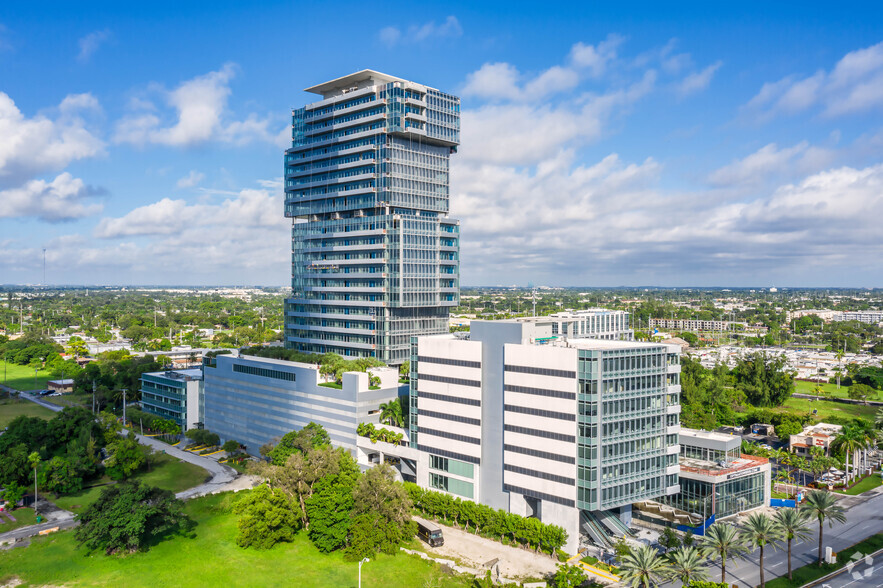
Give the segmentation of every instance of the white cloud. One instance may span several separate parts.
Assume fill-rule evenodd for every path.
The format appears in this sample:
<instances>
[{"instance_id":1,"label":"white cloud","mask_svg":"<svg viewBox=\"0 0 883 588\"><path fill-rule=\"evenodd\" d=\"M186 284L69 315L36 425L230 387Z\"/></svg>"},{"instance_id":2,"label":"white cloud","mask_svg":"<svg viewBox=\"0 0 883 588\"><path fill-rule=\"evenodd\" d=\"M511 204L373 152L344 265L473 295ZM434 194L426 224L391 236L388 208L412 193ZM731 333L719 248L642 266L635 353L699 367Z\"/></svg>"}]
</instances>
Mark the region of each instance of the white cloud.
<instances>
[{"instance_id":1,"label":"white cloud","mask_svg":"<svg viewBox=\"0 0 883 588\"><path fill-rule=\"evenodd\" d=\"M76 59L82 63L86 63L102 44L110 38L111 34L109 30L105 29L100 31L93 32L79 39L78 43L79 47L79 53Z\"/></svg>"},{"instance_id":2,"label":"white cloud","mask_svg":"<svg viewBox=\"0 0 883 588\"><path fill-rule=\"evenodd\" d=\"M195 170L191 170L188 175L181 178L177 181L176 186L183 189L195 187L197 185L204 179L205 175L202 173Z\"/></svg>"},{"instance_id":3,"label":"white cloud","mask_svg":"<svg viewBox=\"0 0 883 588\"><path fill-rule=\"evenodd\" d=\"M28 118L17 108L14 102L7 94L0 92L0 181L0 188L19 185L26 180L47 172L59 171L74 161L93 157L104 154L104 142L89 130L79 112L83 110L94 110L98 108L98 101L89 94L68 95L59 106L59 115L54 121L43 114Z\"/></svg>"},{"instance_id":4,"label":"white cloud","mask_svg":"<svg viewBox=\"0 0 883 588\"><path fill-rule=\"evenodd\" d=\"M153 88L173 110L174 123L165 125L153 102L140 98L134 104L138 111L117 122L114 140L118 143L130 143L134 145L142 145L150 143L172 146L187 147L211 141L221 141L238 145L244 145L256 140L278 144L280 132L269 130L273 120L250 114L244 121L229 120L227 104L231 92L230 83L234 77L236 68L234 64L228 63L219 70L186 81L170 92L158 86Z\"/></svg>"},{"instance_id":5,"label":"white cloud","mask_svg":"<svg viewBox=\"0 0 883 588\"><path fill-rule=\"evenodd\" d=\"M821 70L808 77L791 75L774 82L765 83L757 94L745 105L744 110L764 121L778 115L792 115L818 107L825 116L839 116L863 112L883 107L883 42L873 46L848 53L828 72Z\"/></svg>"},{"instance_id":6,"label":"white cloud","mask_svg":"<svg viewBox=\"0 0 883 588\"><path fill-rule=\"evenodd\" d=\"M715 73L722 65L722 61L718 61L713 64L698 72L695 72L687 76L678 84L676 89L679 96L683 97L706 89L710 84Z\"/></svg>"},{"instance_id":7,"label":"white cloud","mask_svg":"<svg viewBox=\"0 0 883 588\"><path fill-rule=\"evenodd\" d=\"M494 100L519 101L533 101L542 99L548 96L570 90L578 86L582 78L598 78L604 73L610 62L616 58L616 50L625 39L620 36L612 34L596 46L584 44L580 42L572 46L568 59L568 64L552 66L532 77L522 74L514 65L507 63L485 63L477 70L467 75L466 82L462 90L462 95Z\"/></svg>"},{"instance_id":8,"label":"white cloud","mask_svg":"<svg viewBox=\"0 0 883 588\"><path fill-rule=\"evenodd\" d=\"M737 160L711 173L708 179L711 184L722 187L751 186L762 184L771 178L782 178L816 172L831 164L834 157L833 153L826 149L810 146L806 140L791 147L779 149L775 143L771 143L742 159Z\"/></svg>"},{"instance_id":9,"label":"white cloud","mask_svg":"<svg viewBox=\"0 0 883 588\"><path fill-rule=\"evenodd\" d=\"M23 186L0 191L0 218L13 218L32 217L49 222L60 222L78 219L99 213L102 209L101 204L91 204L86 201L100 192L86 185L81 179L73 177L65 171L50 182L43 180L33 180L26 182Z\"/></svg>"},{"instance_id":10,"label":"white cloud","mask_svg":"<svg viewBox=\"0 0 883 588\"><path fill-rule=\"evenodd\" d=\"M401 28L394 26L387 26L380 30L378 34L380 41L389 47L393 46L399 43L419 43L433 39L438 39L458 37L463 34L463 30L456 16L450 15L441 23L437 25L435 21L431 21L418 25L411 25L403 32Z\"/></svg>"}]
</instances>

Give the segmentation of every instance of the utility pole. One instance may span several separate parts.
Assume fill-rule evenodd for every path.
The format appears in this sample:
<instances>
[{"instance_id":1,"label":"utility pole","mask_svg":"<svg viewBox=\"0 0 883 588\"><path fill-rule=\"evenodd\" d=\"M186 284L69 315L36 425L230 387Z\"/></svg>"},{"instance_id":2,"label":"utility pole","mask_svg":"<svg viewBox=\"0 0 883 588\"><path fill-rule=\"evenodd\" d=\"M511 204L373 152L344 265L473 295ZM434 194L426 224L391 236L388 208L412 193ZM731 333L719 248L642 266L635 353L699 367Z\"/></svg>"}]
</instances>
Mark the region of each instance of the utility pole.
<instances>
[{"instance_id":1,"label":"utility pole","mask_svg":"<svg viewBox=\"0 0 883 588\"><path fill-rule=\"evenodd\" d=\"M47 249L45 247L42 249L43 255L43 284L45 287L46 283L46 253Z\"/></svg>"},{"instance_id":2,"label":"utility pole","mask_svg":"<svg viewBox=\"0 0 883 588\"><path fill-rule=\"evenodd\" d=\"M123 423L125 426L126 420L126 394L127 390L124 388L123 390L122 388L123 396Z\"/></svg>"},{"instance_id":3,"label":"utility pole","mask_svg":"<svg viewBox=\"0 0 883 588\"><path fill-rule=\"evenodd\" d=\"M95 395L96 391L96 384L95 380L93 380L92 385L92 409L93 415L96 414L96 399Z\"/></svg>"}]
</instances>

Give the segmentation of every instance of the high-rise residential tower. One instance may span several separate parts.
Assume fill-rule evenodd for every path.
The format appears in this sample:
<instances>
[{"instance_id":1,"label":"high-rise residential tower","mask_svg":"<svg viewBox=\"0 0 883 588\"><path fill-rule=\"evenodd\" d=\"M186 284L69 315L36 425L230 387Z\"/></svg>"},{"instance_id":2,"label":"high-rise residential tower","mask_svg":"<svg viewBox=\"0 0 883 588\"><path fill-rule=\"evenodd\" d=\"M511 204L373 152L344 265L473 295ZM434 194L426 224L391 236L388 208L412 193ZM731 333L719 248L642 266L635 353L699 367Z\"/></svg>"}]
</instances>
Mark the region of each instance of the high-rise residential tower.
<instances>
[{"instance_id":1,"label":"high-rise residential tower","mask_svg":"<svg viewBox=\"0 0 883 588\"><path fill-rule=\"evenodd\" d=\"M395 365L409 358L411 336L447 333L449 308L459 304L459 221L449 218L449 159L459 143L459 98L414 82L369 70L365 70L306 89L323 99L293 111L292 147L285 154L285 214L292 219L292 296L286 302L286 344L289 348L318 353L332 352L351 357L371 356Z\"/></svg>"}]
</instances>

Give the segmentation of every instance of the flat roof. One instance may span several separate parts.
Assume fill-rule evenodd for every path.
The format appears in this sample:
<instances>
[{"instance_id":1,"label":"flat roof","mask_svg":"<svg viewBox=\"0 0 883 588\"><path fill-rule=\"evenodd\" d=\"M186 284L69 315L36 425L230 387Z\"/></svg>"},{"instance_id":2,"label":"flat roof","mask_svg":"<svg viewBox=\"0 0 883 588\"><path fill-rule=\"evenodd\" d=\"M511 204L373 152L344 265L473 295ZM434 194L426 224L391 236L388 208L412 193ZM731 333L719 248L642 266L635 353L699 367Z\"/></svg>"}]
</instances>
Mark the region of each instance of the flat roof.
<instances>
[{"instance_id":1,"label":"flat roof","mask_svg":"<svg viewBox=\"0 0 883 588\"><path fill-rule=\"evenodd\" d=\"M576 348L606 350L613 349L644 349L652 347L672 347L671 345L660 343L655 343L635 341L607 340L603 339L581 338L575 338L573 339L566 339L567 343L571 346Z\"/></svg>"},{"instance_id":2,"label":"flat roof","mask_svg":"<svg viewBox=\"0 0 883 588\"><path fill-rule=\"evenodd\" d=\"M365 69L360 71L325 82L305 89L304 91L321 95L323 95L338 88L345 88L357 83L371 79L384 83L396 81L408 81L401 78L368 69Z\"/></svg>"}]
</instances>

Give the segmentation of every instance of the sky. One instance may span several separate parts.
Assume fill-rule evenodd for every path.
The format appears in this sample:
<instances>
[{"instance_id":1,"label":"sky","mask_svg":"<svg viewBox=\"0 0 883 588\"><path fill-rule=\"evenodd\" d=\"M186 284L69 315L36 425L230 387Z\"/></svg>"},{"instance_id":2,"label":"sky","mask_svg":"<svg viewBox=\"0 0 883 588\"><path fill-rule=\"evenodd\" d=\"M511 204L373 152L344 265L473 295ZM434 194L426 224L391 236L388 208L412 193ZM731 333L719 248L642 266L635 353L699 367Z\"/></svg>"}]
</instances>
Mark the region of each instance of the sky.
<instances>
[{"instance_id":1,"label":"sky","mask_svg":"<svg viewBox=\"0 0 883 588\"><path fill-rule=\"evenodd\" d=\"M462 96L461 145L451 162L451 216L461 220L461 285L883 287L883 3L759 3L519 2L218 2L5 2L0 10L0 284L285 285L290 281L290 222L282 213L283 151L290 143L290 111L318 98L302 89L362 69L374 69Z\"/></svg>"}]
</instances>

